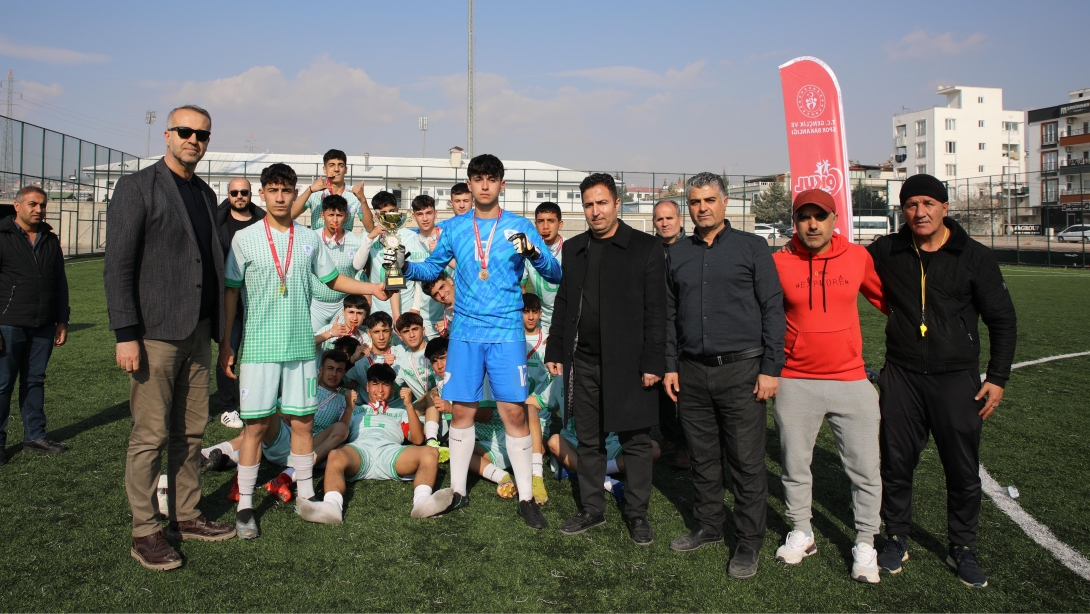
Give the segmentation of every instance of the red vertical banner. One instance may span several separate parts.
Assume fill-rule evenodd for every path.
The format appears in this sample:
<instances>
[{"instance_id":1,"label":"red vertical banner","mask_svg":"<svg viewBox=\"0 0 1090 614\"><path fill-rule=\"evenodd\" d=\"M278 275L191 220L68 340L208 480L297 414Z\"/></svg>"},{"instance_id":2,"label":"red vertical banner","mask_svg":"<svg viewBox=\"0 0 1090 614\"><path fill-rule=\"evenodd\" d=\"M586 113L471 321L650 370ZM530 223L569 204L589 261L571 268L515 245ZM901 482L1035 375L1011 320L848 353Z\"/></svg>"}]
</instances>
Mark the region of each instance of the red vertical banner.
<instances>
[{"instance_id":1,"label":"red vertical banner","mask_svg":"<svg viewBox=\"0 0 1090 614\"><path fill-rule=\"evenodd\" d=\"M838 219L836 230L849 241L853 240L853 223L849 166L840 87L832 70L822 60L804 55L779 66L783 93L793 197L804 190L818 188L832 195L836 204Z\"/></svg>"}]
</instances>

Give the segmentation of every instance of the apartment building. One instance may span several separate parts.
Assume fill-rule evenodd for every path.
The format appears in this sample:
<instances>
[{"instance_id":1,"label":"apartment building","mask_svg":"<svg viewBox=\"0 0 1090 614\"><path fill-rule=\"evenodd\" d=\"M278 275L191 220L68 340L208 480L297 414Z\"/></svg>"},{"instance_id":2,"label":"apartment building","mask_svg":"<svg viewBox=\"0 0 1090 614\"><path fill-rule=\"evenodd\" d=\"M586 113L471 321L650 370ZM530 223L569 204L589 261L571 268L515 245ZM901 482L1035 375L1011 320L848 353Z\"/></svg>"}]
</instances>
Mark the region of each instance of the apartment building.
<instances>
[{"instance_id":1,"label":"apartment building","mask_svg":"<svg viewBox=\"0 0 1090 614\"><path fill-rule=\"evenodd\" d=\"M1060 229L1076 224L1084 223L1084 212L1090 210L1090 87L1068 92L1068 103L1029 111L1027 115L1027 158L1030 181L1038 184L1030 190L1030 204L1039 212L1041 222L1045 228Z\"/></svg>"}]
</instances>

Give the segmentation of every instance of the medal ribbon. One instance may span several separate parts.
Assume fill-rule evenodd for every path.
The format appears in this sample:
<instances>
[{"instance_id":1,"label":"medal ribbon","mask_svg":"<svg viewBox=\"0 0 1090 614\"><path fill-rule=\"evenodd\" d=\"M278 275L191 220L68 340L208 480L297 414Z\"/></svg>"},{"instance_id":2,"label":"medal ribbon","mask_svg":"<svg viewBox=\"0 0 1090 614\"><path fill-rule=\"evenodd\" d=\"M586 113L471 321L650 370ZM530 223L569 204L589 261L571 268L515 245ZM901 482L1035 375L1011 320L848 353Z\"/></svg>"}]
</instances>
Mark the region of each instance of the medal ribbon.
<instances>
[{"instance_id":1,"label":"medal ribbon","mask_svg":"<svg viewBox=\"0 0 1090 614\"><path fill-rule=\"evenodd\" d=\"M290 269L292 254L294 235L294 222L289 228L289 238L284 266L282 267L277 253L267 216L263 221L266 234L272 257L278 276L281 281L281 294L286 296L287 292L286 281L286 274Z\"/></svg>"},{"instance_id":2,"label":"medal ribbon","mask_svg":"<svg viewBox=\"0 0 1090 614\"><path fill-rule=\"evenodd\" d=\"M535 354L537 350L541 345L543 341L543 332L539 328L538 335L538 339L532 350L527 354L527 359L529 359Z\"/></svg>"},{"instance_id":3,"label":"medal ribbon","mask_svg":"<svg viewBox=\"0 0 1090 614\"><path fill-rule=\"evenodd\" d=\"M389 407L387 401L378 401L374 402L370 402L369 405L374 412L383 414L387 413Z\"/></svg>"},{"instance_id":4,"label":"medal ribbon","mask_svg":"<svg viewBox=\"0 0 1090 614\"><path fill-rule=\"evenodd\" d=\"M481 263L481 269L486 272L488 268L488 260L492 245L492 240L502 217L503 211L501 208L488 238L488 253L486 253L481 241L481 237L477 221L476 210L474 210L473 217L473 226L475 234L476 249Z\"/></svg>"}]
</instances>

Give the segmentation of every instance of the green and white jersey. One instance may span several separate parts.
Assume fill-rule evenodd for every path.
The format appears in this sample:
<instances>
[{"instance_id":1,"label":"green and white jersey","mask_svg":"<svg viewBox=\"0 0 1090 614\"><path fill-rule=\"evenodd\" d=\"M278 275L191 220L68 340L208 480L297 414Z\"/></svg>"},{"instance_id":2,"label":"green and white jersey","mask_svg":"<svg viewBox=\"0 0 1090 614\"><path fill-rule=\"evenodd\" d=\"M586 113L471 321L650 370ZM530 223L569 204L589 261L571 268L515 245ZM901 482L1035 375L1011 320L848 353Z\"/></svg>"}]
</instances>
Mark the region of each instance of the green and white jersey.
<instances>
[{"instance_id":1,"label":"green and white jersey","mask_svg":"<svg viewBox=\"0 0 1090 614\"><path fill-rule=\"evenodd\" d=\"M556 297L560 285L545 281L527 260L522 282L524 289L531 291L541 299L542 305L542 312L540 322L540 328L547 335L549 331ZM563 239L561 238L556 244L550 247L550 251L558 263L562 263L562 251Z\"/></svg>"},{"instance_id":2,"label":"green and white jersey","mask_svg":"<svg viewBox=\"0 0 1090 614\"><path fill-rule=\"evenodd\" d=\"M529 395L538 397L538 402L542 409L559 409L562 405L561 395L563 378L558 378L549 373L544 361L546 347L547 335L539 331L539 333L531 334L526 334L527 370Z\"/></svg>"},{"instance_id":3,"label":"green and white jersey","mask_svg":"<svg viewBox=\"0 0 1090 614\"><path fill-rule=\"evenodd\" d=\"M357 409L353 416L348 442L359 446L379 446L389 444L402 444L407 438L409 413L400 399L393 399L376 408L376 404L368 403Z\"/></svg>"},{"instance_id":4,"label":"green and white jersey","mask_svg":"<svg viewBox=\"0 0 1090 614\"><path fill-rule=\"evenodd\" d=\"M311 228L316 231L324 228L324 221L321 216L322 210L322 199L331 193L328 189L324 189L319 192L310 194L303 208L310 210L312 215ZM351 187L346 184L342 196L347 200L348 204L347 216L344 222L344 227L347 232L352 231L355 219L362 219L362 204L355 194L350 191Z\"/></svg>"},{"instance_id":5,"label":"green and white jersey","mask_svg":"<svg viewBox=\"0 0 1090 614\"><path fill-rule=\"evenodd\" d=\"M399 386L407 386L413 393L415 400L423 397L426 392L435 386L435 381L428 361L424 355L424 349L417 352L404 351L397 359L395 369L398 374L396 382Z\"/></svg>"},{"instance_id":6,"label":"green and white jersey","mask_svg":"<svg viewBox=\"0 0 1090 614\"><path fill-rule=\"evenodd\" d=\"M323 342L316 345L316 360L320 360L321 356L325 351L333 349L336 338L330 338ZM358 328L350 336L356 339L362 345L371 345L371 339L362 328ZM343 311L338 313L330 323L320 329L315 335L321 334L330 331L335 324L339 324L344 322Z\"/></svg>"},{"instance_id":7,"label":"green and white jersey","mask_svg":"<svg viewBox=\"0 0 1090 614\"><path fill-rule=\"evenodd\" d=\"M331 391L319 385L317 392L318 408L314 415L313 430L313 435L317 435L342 418L346 407L346 401L343 391Z\"/></svg>"},{"instance_id":8,"label":"green and white jersey","mask_svg":"<svg viewBox=\"0 0 1090 614\"><path fill-rule=\"evenodd\" d=\"M357 272L353 265L353 258L361 246L362 240L352 232L346 231L340 242L325 238L323 229L318 231L323 250L328 252L335 266L339 273L353 279ZM330 303L343 301L346 294L332 290L327 285L316 278L312 278L312 294L314 300Z\"/></svg>"},{"instance_id":9,"label":"green and white jersey","mask_svg":"<svg viewBox=\"0 0 1090 614\"><path fill-rule=\"evenodd\" d=\"M418 234L407 228L402 228L396 232L406 250L406 259L413 262L423 262L430 254ZM385 248L381 240L377 239L370 246L368 256L369 266L368 281L375 283L383 283L386 278L386 270L382 265ZM413 308L416 293L420 291L418 282L406 281L406 289L400 291L401 314L407 312ZM393 317L393 311L389 300L383 301L372 297L371 313L378 311L384 311Z\"/></svg>"},{"instance_id":10,"label":"green and white jersey","mask_svg":"<svg viewBox=\"0 0 1090 614\"><path fill-rule=\"evenodd\" d=\"M440 335L436 325L443 321L445 310L444 306L433 299L422 291L416 294L415 302L411 309L416 309L424 321L425 337L429 340ZM437 227L430 239L418 236L421 243L427 251L429 255L443 229ZM448 268L447 274L453 278L452 270Z\"/></svg>"},{"instance_id":11,"label":"green and white jersey","mask_svg":"<svg viewBox=\"0 0 1090 614\"><path fill-rule=\"evenodd\" d=\"M336 278L339 274L327 251L322 249L318 235L298 223L293 223L294 237L290 266L285 272L286 294L281 292L281 281L276 269L265 230L266 223L257 223L236 232L225 266L225 286L241 289L246 312L240 363L278 363L311 359L314 354L314 335L311 324L312 275L324 283ZM289 233L269 229L282 268L286 265Z\"/></svg>"},{"instance_id":12,"label":"green and white jersey","mask_svg":"<svg viewBox=\"0 0 1090 614\"><path fill-rule=\"evenodd\" d=\"M389 353L384 354L368 353L351 367L345 374L345 379L357 382L362 390L367 385L367 371L373 364L389 364L398 375L403 365L407 364L404 356L408 353L406 349L397 345L391 345Z\"/></svg>"}]
</instances>

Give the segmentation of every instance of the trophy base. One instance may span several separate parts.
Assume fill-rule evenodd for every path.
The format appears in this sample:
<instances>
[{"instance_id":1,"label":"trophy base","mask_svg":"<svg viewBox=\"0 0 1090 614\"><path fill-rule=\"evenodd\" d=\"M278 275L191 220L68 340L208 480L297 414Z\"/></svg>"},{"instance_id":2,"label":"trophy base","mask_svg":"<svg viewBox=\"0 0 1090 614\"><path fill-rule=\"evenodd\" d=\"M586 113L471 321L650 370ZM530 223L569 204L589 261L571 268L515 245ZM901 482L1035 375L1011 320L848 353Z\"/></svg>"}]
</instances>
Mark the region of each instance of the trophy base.
<instances>
[{"instance_id":1,"label":"trophy base","mask_svg":"<svg viewBox=\"0 0 1090 614\"><path fill-rule=\"evenodd\" d=\"M407 288L405 276L401 275L395 276L387 276L385 283L386 290L393 291L399 291Z\"/></svg>"}]
</instances>

